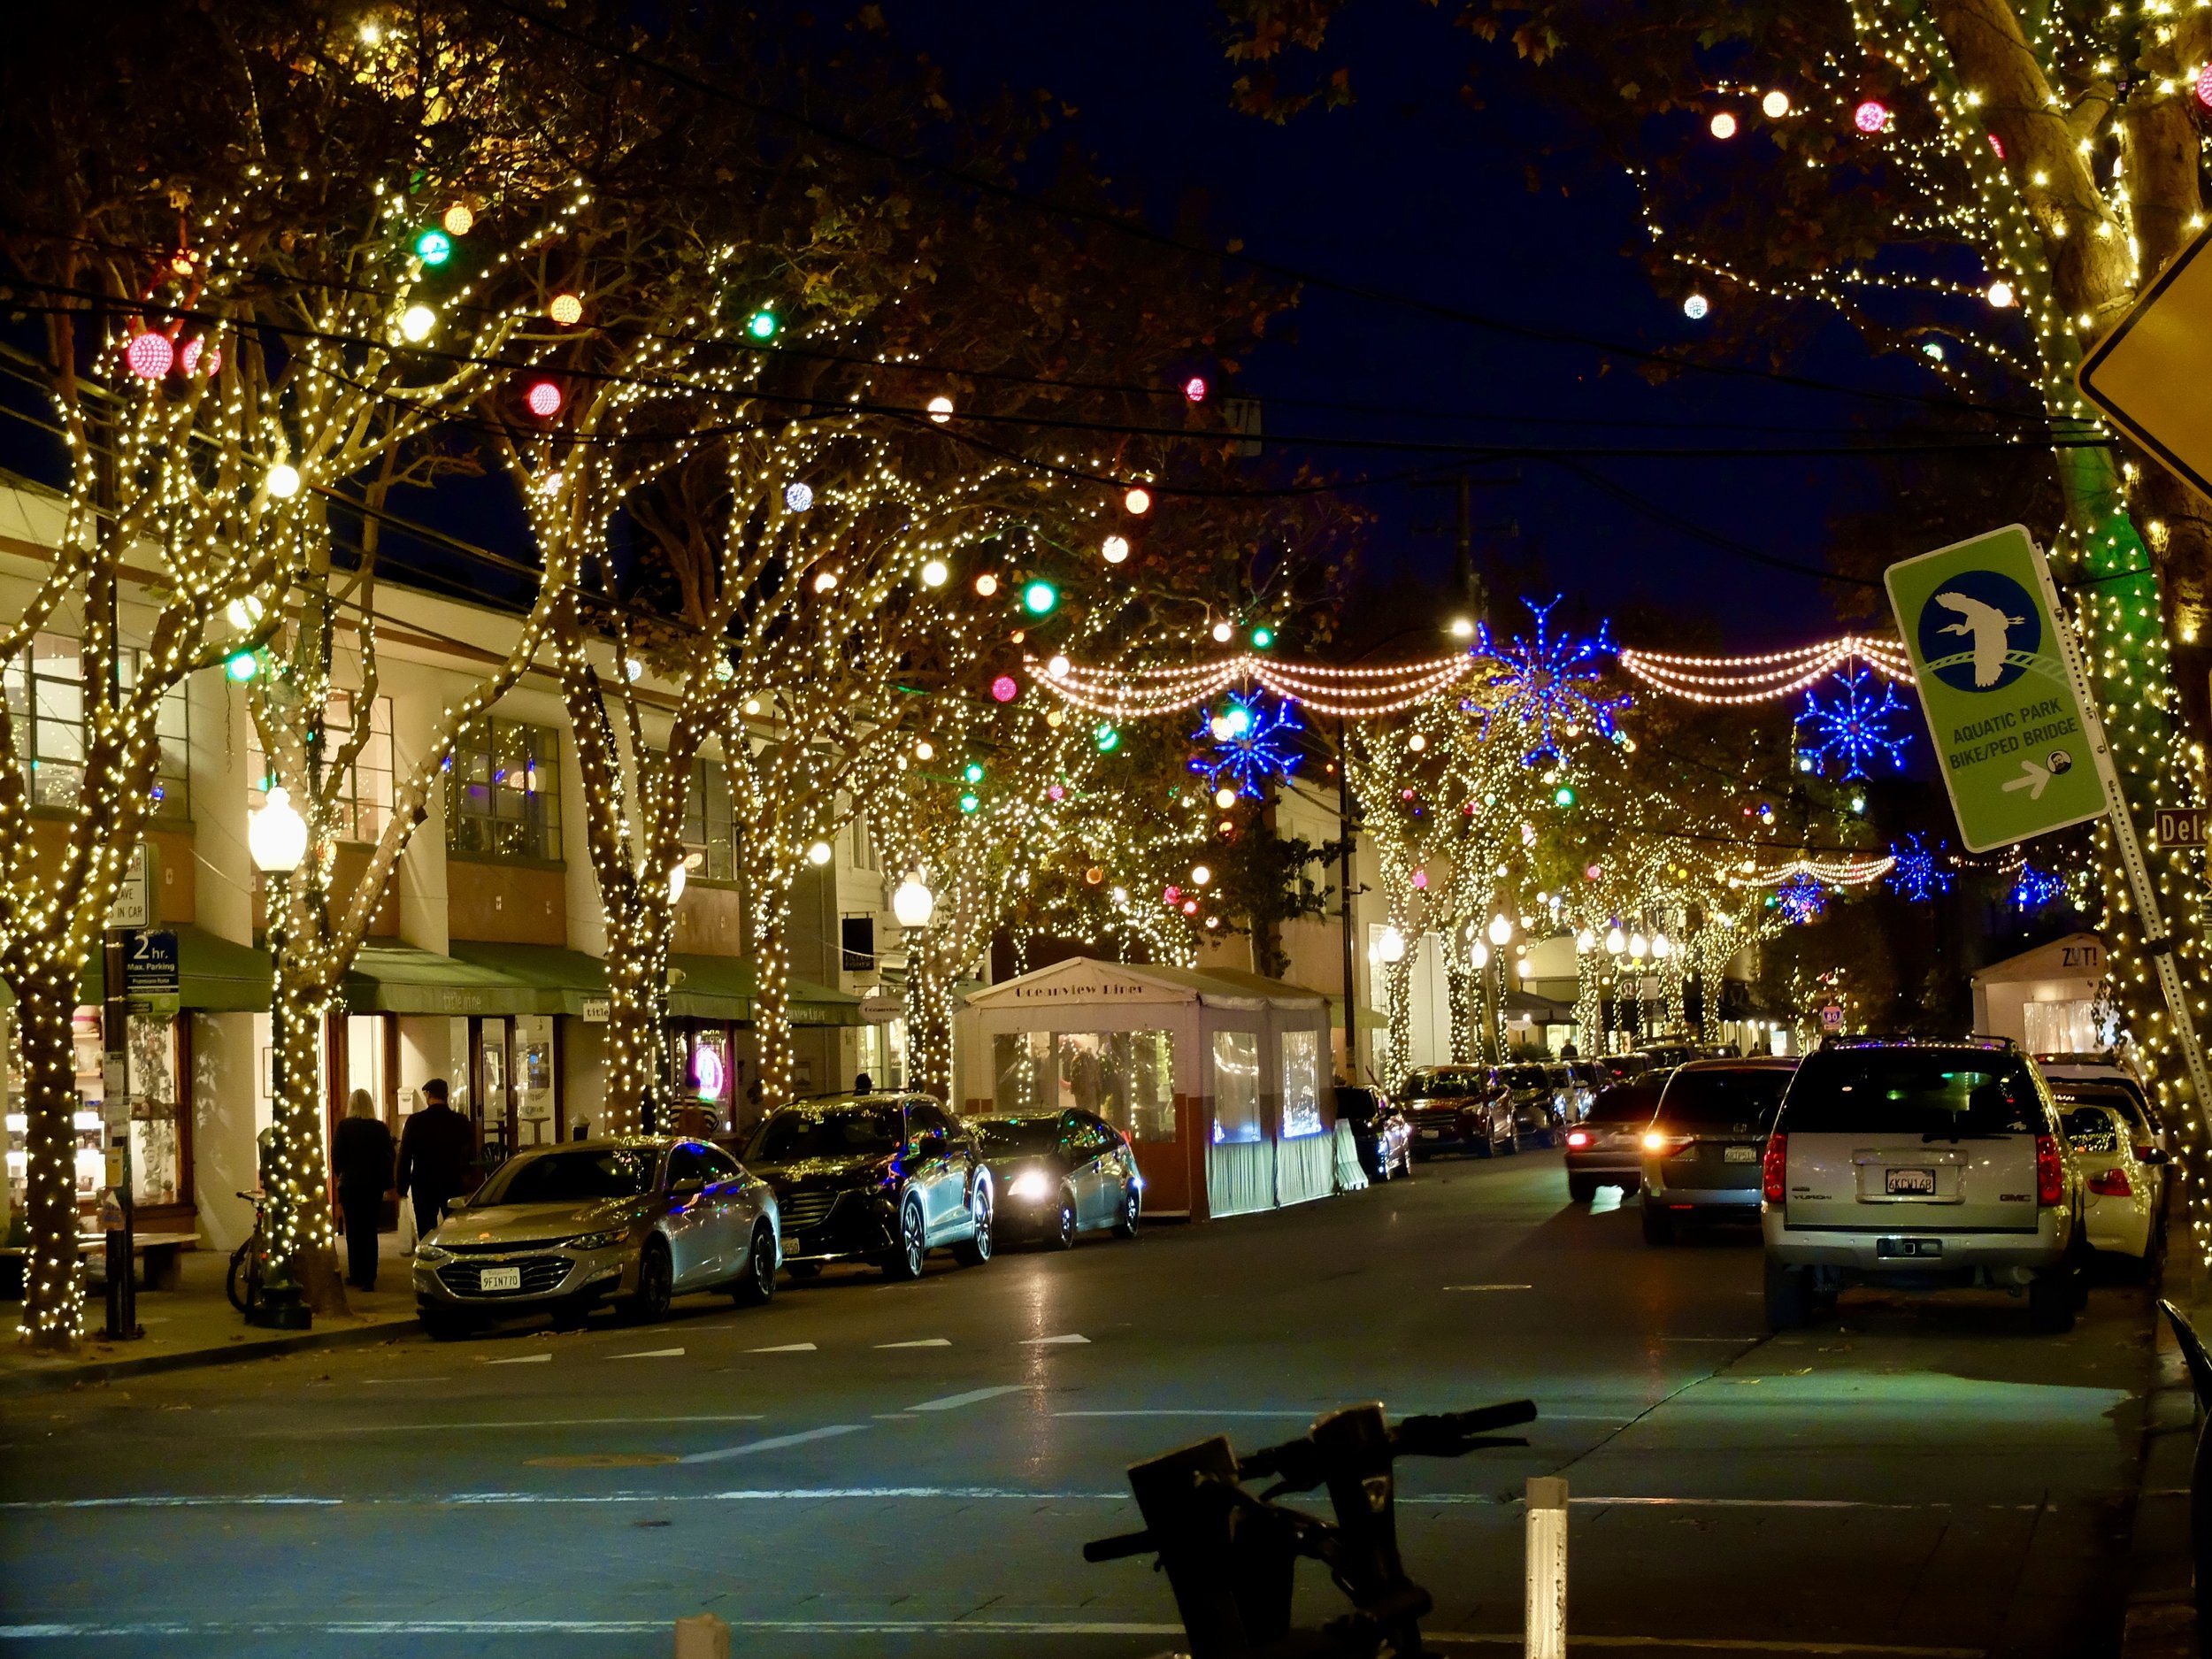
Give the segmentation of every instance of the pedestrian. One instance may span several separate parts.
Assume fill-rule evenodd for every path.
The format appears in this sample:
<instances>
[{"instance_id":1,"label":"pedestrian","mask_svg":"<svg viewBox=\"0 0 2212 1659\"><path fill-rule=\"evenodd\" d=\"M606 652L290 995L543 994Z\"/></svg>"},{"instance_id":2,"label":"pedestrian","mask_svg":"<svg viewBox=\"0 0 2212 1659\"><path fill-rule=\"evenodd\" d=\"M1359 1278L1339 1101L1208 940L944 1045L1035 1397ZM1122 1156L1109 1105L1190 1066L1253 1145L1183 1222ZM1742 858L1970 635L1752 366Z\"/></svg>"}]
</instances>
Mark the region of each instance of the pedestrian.
<instances>
[{"instance_id":1,"label":"pedestrian","mask_svg":"<svg viewBox=\"0 0 2212 1659\"><path fill-rule=\"evenodd\" d=\"M338 1125L334 1141L332 1162L348 1248L348 1282L365 1292L374 1290L378 1266L378 1233L383 1200L394 1179L394 1146L389 1129L377 1116L369 1092L357 1088L351 1092L347 1116Z\"/></svg>"},{"instance_id":2,"label":"pedestrian","mask_svg":"<svg viewBox=\"0 0 2212 1659\"><path fill-rule=\"evenodd\" d=\"M477 1151L474 1128L468 1119L449 1107L448 1085L443 1079L433 1079L420 1087L424 1106L405 1123L399 1144L396 1187L401 1197L412 1196L418 1238L429 1233L442 1220L449 1202L472 1188L472 1171Z\"/></svg>"},{"instance_id":3,"label":"pedestrian","mask_svg":"<svg viewBox=\"0 0 2212 1659\"><path fill-rule=\"evenodd\" d=\"M856 1074L854 1087L856 1094L866 1094L873 1092L872 1075L864 1071Z\"/></svg>"}]
</instances>

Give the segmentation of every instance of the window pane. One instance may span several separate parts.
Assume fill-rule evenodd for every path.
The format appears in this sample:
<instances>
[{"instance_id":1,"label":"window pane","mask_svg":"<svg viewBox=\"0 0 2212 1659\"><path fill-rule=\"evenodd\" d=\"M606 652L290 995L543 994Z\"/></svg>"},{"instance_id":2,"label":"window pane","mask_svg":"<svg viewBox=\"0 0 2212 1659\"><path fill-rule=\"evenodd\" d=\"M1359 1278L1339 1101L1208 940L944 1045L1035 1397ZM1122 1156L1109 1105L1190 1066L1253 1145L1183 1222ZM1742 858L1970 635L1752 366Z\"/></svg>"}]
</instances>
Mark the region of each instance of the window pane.
<instances>
[{"instance_id":1,"label":"window pane","mask_svg":"<svg viewBox=\"0 0 2212 1659\"><path fill-rule=\"evenodd\" d=\"M1286 1032L1281 1039L1282 1090L1282 1139L1320 1133L1323 1125L1318 1106L1318 1036L1314 1031Z\"/></svg>"},{"instance_id":2,"label":"window pane","mask_svg":"<svg viewBox=\"0 0 2212 1659\"><path fill-rule=\"evenodd\" d=\"M1259 1065L1257 1033L1219 1030L1214 1033L1211 1054L1215 1102L1213 1140L1218 1142L1253 1142L1263 1139L1259 1109Z\"/></svg>"}]
</instances>

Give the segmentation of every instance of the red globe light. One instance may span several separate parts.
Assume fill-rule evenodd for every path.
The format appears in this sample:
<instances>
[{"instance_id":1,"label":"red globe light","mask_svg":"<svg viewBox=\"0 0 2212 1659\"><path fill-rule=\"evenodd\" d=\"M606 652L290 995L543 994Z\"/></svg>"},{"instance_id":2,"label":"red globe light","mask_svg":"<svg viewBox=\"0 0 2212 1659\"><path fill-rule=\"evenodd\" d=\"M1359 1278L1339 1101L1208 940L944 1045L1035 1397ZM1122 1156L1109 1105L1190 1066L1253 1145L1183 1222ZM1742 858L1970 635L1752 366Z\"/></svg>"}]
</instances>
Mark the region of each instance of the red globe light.
<instances>
[{"instance_id":1,"label":"red globe light","mask_svg":"<svg viewBox=\"0 0 2212 1659\"><path fill-rule=\"evenodd\" d=\"M1002 674L995 679L990 687L991 695L1001 703L1011 703L1018 695L1019 686L1013 677Z\"/></svg>"},{"instance_id":2,"label":"red globe light","mask_svg":"<svg viewBox=\"0 0 2212 1659\"><path fill-rule=\"evenodd\" d=\"M1854 124L1860 132L1871 134L1885 131L1890 120L1890 112L1886 105L1878 100L1869 98L1857 105L1854 114Z\"/></svg>"},{"instance_id":3,"label":"red globe light","mask_svg":"<svg viewBox=\"0 0 2212 1659\"><path fill-rule=\"evenodd\" d=\"M175 359L175 347L166 335L151 331L140 334L131 340L125 352L127 365L133 374L147 381L158 381L168 373Z\"/></svg>"},{"instance_id":4,"label":"red globe light","mask_svg":"<svg viewBox=\"0 0 2212 1659\"><path fill-rule=\"evenodd\" d=\"M525 402L531 413L541 419L549 419L557 413L563 405L564 398L560 388L550 380L541 380L531 384L525 395Z\"/></svg>"},{"instance_id":5,"label":"red globe light","mask_svg":"<svg viewBox=\"0 0 2212 1659\"><path fill-rule=\"evenodd\" d=\"M1208 384L1203 377L1194 375L1187 380L1183 388L1183 393L1187 401L1194 404L1204 401L1208 394Z\"/></svg>"}]
</instances>

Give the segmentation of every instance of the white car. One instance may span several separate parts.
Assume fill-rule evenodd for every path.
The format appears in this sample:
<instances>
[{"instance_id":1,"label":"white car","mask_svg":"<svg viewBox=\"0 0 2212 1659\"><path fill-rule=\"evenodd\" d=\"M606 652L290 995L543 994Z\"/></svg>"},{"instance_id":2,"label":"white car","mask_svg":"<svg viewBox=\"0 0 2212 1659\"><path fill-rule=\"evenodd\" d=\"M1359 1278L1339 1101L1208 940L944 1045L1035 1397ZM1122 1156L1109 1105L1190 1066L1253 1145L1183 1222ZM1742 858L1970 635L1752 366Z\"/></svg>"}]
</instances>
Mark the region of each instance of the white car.
<instances>
[{"instance_id":1,"label":"white car","mask_svg":"<svg viewBox=\"0 0 2212 1659\"><path fill-rule=\"evenodd\" d=\"M2163 1233L2164 1169L2169 1155L2160 1147L2138 1147L2123 1112L2107 1104L2073 1104L2063 1108L2062 1121L2074 1160L2083 1174L2085 1194L2085 1217L2087 1240L2093 1250L2136 1262L2147 1271L2156 1263Z\"/></svg>"}]
</instances>

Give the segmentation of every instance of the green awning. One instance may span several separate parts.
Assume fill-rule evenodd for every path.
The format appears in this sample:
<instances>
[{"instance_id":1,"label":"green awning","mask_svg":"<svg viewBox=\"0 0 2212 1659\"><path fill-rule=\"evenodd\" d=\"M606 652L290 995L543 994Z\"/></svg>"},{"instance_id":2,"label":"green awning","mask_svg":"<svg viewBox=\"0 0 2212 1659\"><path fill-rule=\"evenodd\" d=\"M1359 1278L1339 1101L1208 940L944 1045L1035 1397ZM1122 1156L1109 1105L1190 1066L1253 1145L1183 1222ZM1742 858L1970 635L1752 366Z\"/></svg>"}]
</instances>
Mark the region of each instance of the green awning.
<instances>
[{"instance_id":1,"label":"green awning","mask_svg":"<svg viewBox=\"0 0 2212 1659\"><path fill-rule=\"evenodd\" d=\"M501 942L453 941L449 947L453 957L491 970L531 987L539 998L534 1012L582 1016L587 1001L603 1001L608 992L603 962L584 953L557 947Z\"/></svg>"},{"instance_id":2,"label":"green awning","mask_svg":"<svg viewBox=\"0 0 2212 1659\"><path fill-rule=\"evenodd\" d=\"M732 956L672 954L670 959L671 971L668 1010L673 1017L712 1020L750 1021L755 988L755 972L750 962Z\"/></svg>"},{"instance_id":3,"label":"green awning","mask_svg":"<svg viewBox=\"0 0 2212 1659\"><path fill-rule=\"evenodd\" d=\"M795 1025L819 1026L860 1026L868 1023L860 1013L860 997L794 977L788 982L791 1022Z\"/></svg>"},{"instance_id":4,"label":"green awning","mask_svg":"<svg viewBox=\"0 0 2212 1659\"><path fill-rule=\"evenodd\" d=\"M540 1011L541 992L521 979L480 964L402 945L371 945L361 948L342 988L344 1004L350 1013L382 1012L406 1015L492 1016L525 1015Z\"/></svg>"},{"instance_id":5,"label":"green awning","mask_svg":"<svg viewBox=\"0 0 2212 1659\"><path fill-rule=\"evenodd\" d=\"M266 1011L271 1003L273 975L270 959L264 949L227 941L189 924L175 924L159 930L174 933L178 941L180 1002L182 1009L206 1011ZM82 1004L97 1004L105 996L103 955L96 950L80 977L79 995Z\"/></svg>"}]
</instances>

